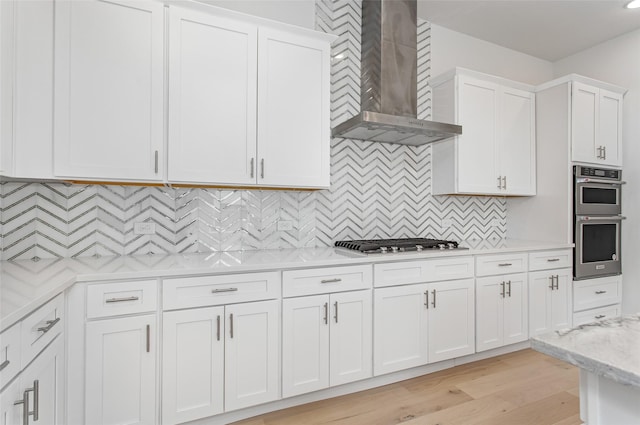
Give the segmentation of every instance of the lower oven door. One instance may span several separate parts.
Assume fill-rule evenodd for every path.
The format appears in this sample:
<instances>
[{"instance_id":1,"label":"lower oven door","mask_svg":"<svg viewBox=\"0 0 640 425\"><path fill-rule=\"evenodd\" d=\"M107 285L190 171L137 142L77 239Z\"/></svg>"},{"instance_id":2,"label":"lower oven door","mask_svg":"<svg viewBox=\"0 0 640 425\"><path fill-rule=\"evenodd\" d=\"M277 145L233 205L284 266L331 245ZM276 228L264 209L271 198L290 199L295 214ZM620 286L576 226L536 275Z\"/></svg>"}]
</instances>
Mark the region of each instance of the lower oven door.
<instances>
[{"instance_id":1,"label":"lower oven door","mask_svg":"<svg viewBox=\"0 0 640 425\"><path fill-rule=\"evenodd\" d=\"M621 232L621 224L624 217L620 216L576 216L575 225L575 232L574 279L583 279L609 275L621 274L620 236Z\"/></svg>"}]
</instances>

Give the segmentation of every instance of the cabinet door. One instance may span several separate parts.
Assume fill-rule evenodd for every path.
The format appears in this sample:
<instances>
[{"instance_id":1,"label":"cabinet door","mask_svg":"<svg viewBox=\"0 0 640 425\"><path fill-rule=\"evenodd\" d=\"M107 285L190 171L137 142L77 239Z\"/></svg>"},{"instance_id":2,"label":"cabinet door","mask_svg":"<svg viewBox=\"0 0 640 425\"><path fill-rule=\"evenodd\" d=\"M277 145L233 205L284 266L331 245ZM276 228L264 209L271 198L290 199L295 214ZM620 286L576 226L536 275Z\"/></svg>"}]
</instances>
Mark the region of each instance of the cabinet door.
<instances>
[{"instance_id":1,"label":"cabinet door","mask_svg":"<svg viewBox=\"0 0 640 425\"><path fill-rule=\"evenodd\" d=\"M224 306L163 313L163 364L162 368L163 384L162 402L163 424L177 424L222 413L224 408Z\"/></svg>"},{"instance_id":2,"label":"cabinet door","mask_svg":"<svg viewBox=\"0 0 640 425\"><path fill-rule=\"evenodd\" d=\"M477 329L476 342L476 351L479 352L502 346L504 339L504 289L502 276L490 276L476 279L476 306L477 316L476 325Z\"/></svg>"},{"instance_id":3,"label":"cabinet door","mask_svg":"<svg viewBox=\"0 0 640 425\"><path fill-rule=\"evenodd\" d=\"M572 101L571 120L572 142L572 161L593 162L598 160L598 147L597 139L598 135L599 109L599 94L597 88L577 82L572 82Z\"/></svg>"},{"instance_id":4,"label":"cabinet door","mask_svg":"<svg viewBox=\"0 0 640 425\"><path fill-rule=\"evenodd\" d=\"M18 378L10 385L0 392L0 425L8 425L23 424L22 415L23 410L22 405L15 405L14 402L23 400L24 393Z\"/></svg>"},{"instance_id":5,"label":"cabinet door","mask_svg":"<svg viewBox=\"0 0 640 425\"><path fill-rule=\"evenodd\" d=\"M378 375L427 364L427 296L428 284L423 284L374 289L374 375Z\"/></svg>"},{"instance_id":6,"label":"cabinet door","mask_svg":"<svg viewBox=\"0 0 640 425\"><path fill-rule=\"evenodd\" d=\"M456 171L458 176L457 191L465 193L499 193L498 181L496 145L497 137L497 106L499 91L498 85L462 76L458 80L458 122L463 128L463 134L457 138L457 150L458 162Z\"/></svg>"},{"instance_id":7,"label":"cabinet door","mask_svg":"<svg viewBox=\"0 0 640 425\"><path fill-rule=\"evenodd\" d=\"M604 148L602 163L615 166L622 166L622 154L621 150L622 144L622 136L621 132L622 126L622 104L623 98L621 94L612 92L603 89L599 89L599 119L598 144Z\"/></svg>"},{"instance_id":8,"label":"cabinet door","mask_svg":"<svg viewBox=\"0 0 640 425\"><path fill-rule=\"evenodd\" d=\"M86 424L155 424L156 368L156 319L154 315L142 316L89 322L86 326Z\"/></svg>"},{"instance_id":9,"label":"cabinet door","mask_svg":"<svg viewBox=\"0 0 640 425\"><path fill-rule=\"evenodd\" d=\"M37 420L47 424L63 424L64 390L64 339L60 336L46 349L24 370L20 376L21 387L23 391L29 388L34 389L30 393L30 409L33 413L29 419L35 422ZM35 402L37 397L38 402L36 407Z\"/></svg>"},{"instance_id":10,"label":"cabinet door","mask_svg":"<svg viewBox=\"0 0 640 425\"><path fill-rule=\"evenodd\" d=\"M529 337L551 331L552 306L551 302L552 290L552 284L556 285L553 276L555 276L555 270L546 270L548 271L534 272L529 274L529 304L530 308L529 315Z\"/></svg>"},{"instance_id":11,"label":"cabinet door","mask_svg":"<svg viewBox=\"0 0 640 425\"><path fill-rule=\"evenodd\" d=\"M171 103L169 110L168 180L182 182L233 184L255 184L257 59L257 26L171 6L169 12L169 96Z\"/></svg>"},{"instance_id":12,"label":"cabinet door","mask_svg":"<svg viewBox=\"0 0 640 425\"><path fill-rule=\"evenodd\" d=\"M428 362L435 362L470 354L475 353L475 291L473 279L460 280L432 283L429 288L430 292L428 323Z\"/></svg>"},{"instance_id":13,"label":"cabinet door","mask_svg":"<svg viewBox=\"0 0 640 425\"><path fill-rule=\"evenodd\" d=\"M283 312L283 334L282 373L283 397L288 397L329 387L329 295L319 295L296 298L290 298L282 300Z\"/></svg>"},{"instance_id":14,"label":"cabinet door","mask_svg":"<svg viewBox=\"0 0 640 425\"><path fill-rule=\"evenodd\" d=\"M512 195L535 195L536 181L535 122L535 95L531 92L505 87L501 91L500 104L500 114L499 141L498 148L500 175L504 180L505 194Z\"/></svg>"},{"instance_id":15,"label":"cabinet door","mask_svg":"<svg viewBox=\"0 0 640 425\"><path fill-rule=\"evenodd\" d=\"M327 42L266 28L259 28L258 48L258 184L272 186L329 187L330 108L329 104L330 76L330 47Z\"/></svg>"},{"instance_id":16,"label":"cabinet door","mask_svg":"<svg viewBox=\"0 0 640 425\"><path fill-rule=\"evenodd\" d=\"M280 357L280 340L279 335L280 317L279 300L267 301L226 306L225 311L226 320L225 331L227 335L225 343L225 410L228 411L263 403L278 399L280 392Z\"/></svg>"},{"instance_id":17,"label":"cabinet door","mask_svg":"<svg viewBox=\"0 0 640 425\"><path fill-rule=\"evenodd\" d=\"M56 1L55 20L55 81L54 172L57 177L124 180L161 180L163 151L164 41L164 7L161 2L147 1L98 1Z\"/></svg>"},{"instance_id":18,"label":"cabinet door","mask_svg":"<svg viewBox=\"0 0 640 425\"><path fill-rule=\"evenodd\" d=\"M330 385L333 386L371 377L372 373L372 296L370 290L332 294L330 301L331 313L330 345Z\"/></svg>"},{"instance_id":19,"label":"cabinet door","mask_svg":"<svg viewBox=\"0 0 640 425\"><path fill-rule=\"evenodd\" d=\"M527 274L518 274L505 276L506 284L504 300L504 320L503 345L507 345L523 341L528 339L528 320L529 316L528 309L528 295Z\"/></svg>"},{"instance_id":20,"label":"cabinet door","mask_svg":"<svg viewBox=\"0 0 640 425\"><path fill-rule=\"evenodd\" d=\"M556 330L570 328L572 325L572 269L553 270L556 280L556 289L552 290L551 303L551 330Z\"/></svg>"}]
</instances>

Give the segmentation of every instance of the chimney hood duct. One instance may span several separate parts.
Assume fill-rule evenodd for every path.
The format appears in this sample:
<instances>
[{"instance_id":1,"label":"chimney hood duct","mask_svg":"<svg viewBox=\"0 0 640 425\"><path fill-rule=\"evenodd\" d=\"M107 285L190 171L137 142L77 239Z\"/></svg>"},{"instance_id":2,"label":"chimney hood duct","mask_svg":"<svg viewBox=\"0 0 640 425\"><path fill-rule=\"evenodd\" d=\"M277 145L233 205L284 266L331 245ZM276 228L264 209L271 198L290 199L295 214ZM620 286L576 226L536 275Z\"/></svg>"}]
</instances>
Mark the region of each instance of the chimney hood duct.
<instances>
[{"instance_id":1,"label":"chimney hood duct","mask_svg":"<svg viewBox=\"0 0 640 425\"><path fill-rule=\"evenodd\" d=\"M333 129L332 136L337 137L410 145L420 145L446 139L462 133L462 126L417 119L417 0L362 0L361 85L361 113L340 124Z\"/></svg>"}]
</instances>

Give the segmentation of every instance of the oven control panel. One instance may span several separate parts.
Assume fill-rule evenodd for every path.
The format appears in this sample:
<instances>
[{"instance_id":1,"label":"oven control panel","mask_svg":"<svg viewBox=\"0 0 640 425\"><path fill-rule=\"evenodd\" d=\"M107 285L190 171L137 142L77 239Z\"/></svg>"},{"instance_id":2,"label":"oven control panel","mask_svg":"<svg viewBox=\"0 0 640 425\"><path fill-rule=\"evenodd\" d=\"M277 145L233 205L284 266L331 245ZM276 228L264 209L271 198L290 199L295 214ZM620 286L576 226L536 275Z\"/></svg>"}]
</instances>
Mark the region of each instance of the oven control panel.
<instances>
[{"instance_id":1,"label":"oven control panel","mask_svg":"<svg viewBox=\"0 0 640 425\"><path fill-rule=\"evenodd\" d=\"M621 180L621 170L607 169L591 167L576 166L576 177L590 177L603 178L615 180Z\"/></svg>"}]
</instances>

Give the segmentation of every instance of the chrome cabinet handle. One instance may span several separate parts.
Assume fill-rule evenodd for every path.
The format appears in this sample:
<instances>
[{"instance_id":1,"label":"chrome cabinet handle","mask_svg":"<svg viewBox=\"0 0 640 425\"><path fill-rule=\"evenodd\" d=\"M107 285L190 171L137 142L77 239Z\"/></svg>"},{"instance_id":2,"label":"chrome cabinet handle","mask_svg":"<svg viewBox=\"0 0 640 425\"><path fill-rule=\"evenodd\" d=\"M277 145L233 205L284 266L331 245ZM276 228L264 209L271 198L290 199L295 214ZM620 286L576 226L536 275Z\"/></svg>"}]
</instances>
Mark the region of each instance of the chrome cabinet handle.
<instances>
[{"instance_id":1,"label":"chrome cabinet handle","mask_svg":"<svg viewBox=\"0 0 640 425\"><path fill-rule=\"evenodd\" d=\"M554 290L554 277L552 274L549 278L551 282L550 286L548 287L552 290Z\"/></svg>"},{"instance_id":2,"label":"chrome cabinet handle","mask_svg":"<svg viewBox=\"0 0 640 425\"><path fill-rule=\"evenodd\" d=\"M598 290L600 291L595 291L595 294L599 295L602 294L606 293L608 291L604 290Z\"/></svg>"},{"instance_id":3,"label":"chrome cabinet handle","mask_svg":"<svg viewBox=\"0 0 640 425\"><path fill-rule=\"evenodd\" d=\"M6 360L0 364L0 371L4 370L10 363L10 360L6 359L8 360Z\"/></svg>"},{"instance_id":4,"label":"chrome cabinet handle","mask_svg":"<svg viewBox=\"0 0 640 425\"><path fill-rule=\"evenodd\" d=\"M57 318L53 320L47 320L45 323L48 325L46 326L37 328L37 332L38 331L45 333L52 329L60 320L60 318Z\"/></svg>"},{"instance_id":5,"label":"chrome cabinet handle","mask_svg":"<svg viewBox=\"0 0 640 425\"><path fill-rule=\"evenodd\" d=\"M39 420L39 380L34 380L33 385L33 390L34 394L33 401L33 418L34 422Z\"/></svg>"},{"instance_id":6,"label":"chrome cabinet handle","mask_svg":"<svg viewBox=\"0 0 640 425\"><path fill-rule=\"evenodd\" d=\"M265 169L264 164L264 159L265 158L261 159L261 178L264 179L264 173Z\"/></svg>"},{"instance_id":7,"label":"chrome cabinet handle","mask_svg":"<svg viewBox=\"0 0 640 425\"><path fill-rule=\"evenodd\" d=\"M115 298L111 298L104 301L107 303L117 303L122 302L135 301L139 300L139 297L137 296L130 296L132 297Z\"/></svg>"},{"instance_id":8,"label":"chrome cabinet handle","mask_svg":"<svg viewBox=\"0 0 640 425\"><path fill-rule=\"evenodd\" d=\"M150 325L147 324L146 327L146 352L149 353L150 351Z\"/></svg>"},{"instance_id":9,"label":"chrome cabinet handle","mask_svg":"<svg viewBox=\"0 0 640 425\"><path fill-rule=\"evenodd\" d=\"M500 283L501 287L501 292L500 294L502 298L505 298L505 283L504 281Z\"/></svg>"},{"instance_id":10,"label":"chrome cabinet handle","mask_svg":"<svg viewBox=\"0 0 640 425\"><path fill-rule=\"evenodd\" d=\"M503 189L506 190L507 188L507 176L503 176Z\"/></svg>"},{"instance_id":11,"label":"chrome cabinet handle","mask_svg":"<svg viewBox=\"0 0 640 425\"><path fill-rule=\"evenodd\" d=\"M221 333L221 317L219 314L217 317L217 325L216 335L217 341L220 341Z\"/></svg>"},{"instance_id":12,"label":"chrome cabinet handle","mask_svg":"<svg viewBox=\"0 0 640 425\"><path fill-rule=\"evenodd\" d=\"M497 179L497 183L498 181L497 187L498 189L502 189L502 185L501 183L502 181L501 176L498 176Z\"/></svg>"},{"instance_id":13,"label":"chrome cabinet handle","mask_svg":"<svg viewBox=\"0 0 640 425\"><path fill-rule=\"evenodd\" d=\"M555 289L558 290L559 290L559 275L555 275Z\"/></svg>"},{"instance_id":14,"label":"chrome cabinet handle","mask_svg":"<svg viewBox=\"0 0 640 425\"><path fill-rule=\"evenodd\" d=\"M252 157L250 161L250 177L253 178L254 178L255 161L256 160Z\"/></svg>"},{"instance_id":15,"label":"chrome cabinet handle","mask_svg":"<svg viewBox=\"0 0 640 425\"><path fill-rule=\"evenodd\" d=\"M436 308L436 290L434 290L436 289L432 290L432 296L433 298L432 303L432 307L435 308Z\"/></svg>"},{"instance_id":16,"label":"chrome cabinet handle","mask_svg":"<svg viewBox=\"0 0 640 425\"><path fill-rule=\"evenodd\" d=\"M324 305L324 324L328 324L328 302L325 302Z\"/></svg>"},{"instance_id":17,"label":"chrome cabinet handle","mask_svg":"<svg viewBox=\"0 0 640 425\"><path fill-rule=\"evenodd\" d=\"M323 284L330 283L335 283L340 282L343 280L340 278L336 278L332 279L325 279L321 280L322 285Z\"/></svg>"},{"instance_id":18,"label":"chrome cabinet handle","mask_svg":"<svg viewBox=\"0 0 640 425\"><path fill-rule=\"evenodd\" d=\"M154 170L155 174L158 174L159 168L159 154L158 150L156 150L154 156L154 163L155 161Z\"/></svg>"},{"instance_id":19,"label":"chrome cabinet handle","mask_svg":"<svg viewBox=\"0 0 640 425\"><path fill-rule=\"evenodd\" d=\"M230 322L230 338L233 338L233 314L230 314L230 318L229 316Z\"/></svg>"},{"instance_id":20,"label":"chrome cabinet handle","mask_svg":"<svg viewBox=\"0 0 640 425\"><path fill-rule=\"evenodd\" d=\"M26 389L23 393L23 399L21 400L16 401L12 404L17 405L23 404L22 405L22 412L23 412L22 416L22 421L23 425L28 425L29 423L29 415L33 413L29 411L29 392L33 391L33 389Z\"/></svg>"},{"instance_id":21,"label":"chrome cabinet handle","mask_svg":"<svg viewBox=\"0 0 640 425\"><path fill-rule=\"evenodd\" d=\"M606 315L597 315L596 314L595 319L601 319L606 317Z\"/></svg>"},{"instance_id":22,"label":"chrome cabinet handle","mask_svg":"<svg viewBox=\"0 0 640 425\"><path fill-rule=\"evenodd\" d=\"M427 289L424 294L425 294L425 301L424 306L425 304L426 309L429 309L429 292Z\"/></svg>"},{"instance_id":23,"label":"chrome cabinet handle","mask_svg":"<svg viewBox=\"0 0 640 425\"><path fill-rule=\"evenodd\" d=\"M507 288L508 286L507 294L510 298L511 296L511 281L509 281L511 280L507 281Z\"/></svg>"},{"instance_id":24,"label":"chrome cabinet handle","mask_svg":"<svg viewBox=\"0 0 640 425\"><path fill-rule=\"evenodd\" d=\"M547 259L547 262L557 262L561 260L558 258L554 258L552 259Z\"/></svg>"},{"instance_id":25,"label":"chrome cabinet handle","mask_svg":"<svg viewBox=\"0 0 640 425\"><path fill-rule=\"evenodd\" d=\"M601 158L606 160L606 146L603 146L603 158Z\"/></svg>"},{"instance_id":26,"label":"chrome cabinet handle","mask_svg":"<svg viewBox=\"0 0 640 425\"><path fill-rule=\"evenodd\" d=\"M499 262L498 267L506 267L511 266L514 264L510 263L500 263Z\"/></svg>"},{"instance_id":27,"label":"chrome cabinet handle","mask_svg":"<svg viewBox=\"0 0 640 425\"><path fill-rule=\"evenodd\" d=\"M213 289L212 288L211 293L219 293L234 292L238 291L238 288L235 288L231 287L233 288L227 288Z\"/></svg>"},{"instance_id":28,"label":"chrome cabinet handle","mask_svg":"<svg viewBox=\"0 0 640 425\"><path fill-rule=\"evenodd\" d=\"M335 318L335 323L338 323L338 303L337 300L334 304L335 309L335 313L334 320Z\"/></svg>"}]
</instances>

